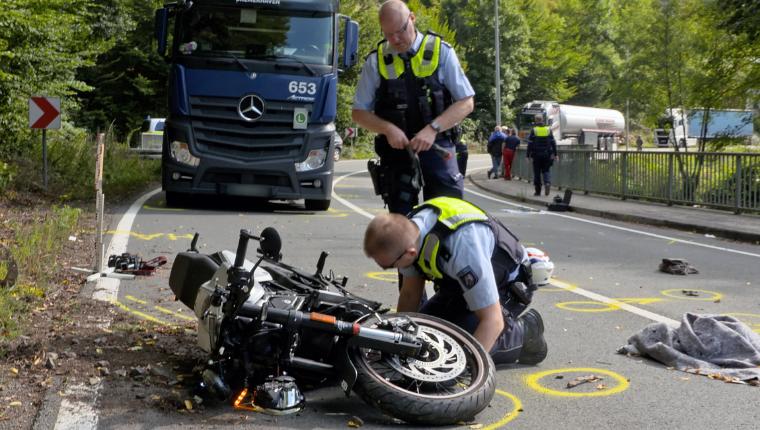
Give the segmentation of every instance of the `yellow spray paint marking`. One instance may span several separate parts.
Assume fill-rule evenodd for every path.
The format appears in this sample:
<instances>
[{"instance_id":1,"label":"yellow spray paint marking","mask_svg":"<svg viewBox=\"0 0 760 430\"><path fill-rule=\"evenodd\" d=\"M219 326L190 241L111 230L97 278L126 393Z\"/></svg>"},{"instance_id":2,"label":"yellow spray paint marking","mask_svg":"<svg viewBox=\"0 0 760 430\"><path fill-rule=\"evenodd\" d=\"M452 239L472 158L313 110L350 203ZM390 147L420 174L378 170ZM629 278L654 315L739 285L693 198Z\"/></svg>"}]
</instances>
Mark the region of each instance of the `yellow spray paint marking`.
<instances>
[{"instance_id":1,"label":"yellow spray paint marking","mask_svg":"<svg viewBox=\"0 0 760 430\"><path fill-rule=\"evenodd\" d=\"M126 295L125 298L129 300L143 305L147 304L147 302L130 295Z\"/></svg>"},{"instance_id":2,"label":"yellow spray paint marking","mask_svg":"<svg viewBox=\"0 0 760 430\"><path fill-rule=\"evenodd\" d=\"M398 283L398 272L394 271L393 272L389 271L384 271L382 272L369 272L364 275L369 278L375 280L392 283Z\"/></svg>"},{"instance_id":3,"label":"yellow spray paint marking","mask_svg":"<svg viewBox=\"0 0 760 430\"><path fill-rule=\"evenodd\" d=\"M136 316L142 319L146 320L162 325L174 328L178 327L177 326L168 322L162 320L155 317L136 310L132 309L120 302L116 300L110 302L117 306L123 310Z\"/></svg>"},{"instance_id":4,"label":"yellow spray paint marking","mask_svg":"<svg viewBox=\"0 0 760 430\"><path fill-rule=\"evenodd\" d=\"M722 315L734 317L738 319L749 326L755 333L760 333L760 314L748 313L725 313ZM752 322L750 321L757 320L757 322Z\"/></svg>"},{"instance_id":5,"label":"yellow spray paint marking","mask_svg":"<svg viewBox=\"0 0 760 430\"><path fill-rule=\"evenodd\" d=\"M135 238L148 241L152 240L166 236L168 240L174 241L182 239L184 240L193 238L193 234L178 234L170 233L166 234L162 233L144 234L131 231L110 230L106 232L106 234L117 235L128 235Z\"/></svg>"},{"instance_id":6,"label":"yellow spray paint marking","mask_svg":"<svg viewBox=\"0 0 760 430\"><path fill-rule=\"evenodd\" d=\"M608 312L620 310L620 307L614 303L605 303L594 301L569 301L556 303L555 306L561 309L579 312ZM629 304L636 304L643 305L665 301L667 300L665 299L654 297L650 298L623 298L613 299L615 302Z\"/></svg>"},{"instance_id":7,"label":"yellow spray paint marking","mask_svg":"<svg viewBox=\"0 0 760 430\"><path fill-rule=\"evenodd\" d=\"M572 291L578 288L576 285L567 283L554 279L550 279L550 284L554 284L558 287L556 288L539 287L538 291L543 292L559 292Z\"/></svg>"},{"instance_id":8,"label":"yellow spray paint marking","mask_svg":"<svg viewBox=\"0 0 760 430\"><path fill-rule=\"evenodd\" d=\"M512 402L513 406L512 410L504 415L500 420L483 428L487 430L491 430L499 428L505 425L516 418L519 414L522 409L522 405L521 401L517 397L510 393L497 389L496 393L508 399Z\"/></svg>"},{"instance_id":9,"label":"yellow spray paint marking","mask_svg":"<svg viewBox=\"0 0 760 430\"><path fill-rule=\"evenodd\" d=\"M316 213L303 214L299 213L299 217L307 217L309 218L318 217L339 218L348 217L348 212L343 211L339 211L332 208L328 208L327 213L323 213L315 212Z\"/></svg>"},{"instance_id":10,"label":"yellow spray paint marking","mask_svg":"<svg viewBox=\"0 0 760 430\"><path fill-rule=\"evenodd\" d=\"M561 369L548 370L531 374L525 377L526 384L532 389L542 394L563 397L594 397L607 396L621 392L625 390L629 387L629 383L626 378L614 372L605 369L589 368L565 368ZM584 375L593 374L599 374L609 376L612 380L617 381L617 385L610 388L598 389L592 392L562 391L546 387L540 384L539 381L548 376L566 373L583 373ZM564 382L570 378L564 378Z\"/></svg>"},{"instance_id":11,"label":"yellow spray paint marking","mask_svg":"<svg viewBox=\"0 0 760 430\"><path fill-rule=\"evenodd\" d=\"M179 208L171 208L163 206L151 206L147 204L143 204L143 208L149 210L171 211L185 211L185 209Z\"/></svg>"},{"instance_id":12,"label":"yellow spray paint marking","mask_svg":"<svg viewBox=\"0 0 760 430\"><path fill-rule=\"evenodd\" d=\"M166 314L182 319L188 321L196 321L196 319L171 310L157 305L153 307L159 311Z\"/></svg>"},{"instance_id":13,"label":"yellow spray paint marking","mask_svg":"<svg viewBox=\"0 0 760 430\"><path fill-rule=\"evenodd\" d=\"M714 301L723 299L723 294L717 292L706 290L693 289L683 288L679 288L675 289L669 289L659 292L663 295L673 298L686 300L707 301ZM708 297L695 296L697 297L690 296L686 296L682 291L693 291L708 294Z\"/></svg>"}]
</instances>

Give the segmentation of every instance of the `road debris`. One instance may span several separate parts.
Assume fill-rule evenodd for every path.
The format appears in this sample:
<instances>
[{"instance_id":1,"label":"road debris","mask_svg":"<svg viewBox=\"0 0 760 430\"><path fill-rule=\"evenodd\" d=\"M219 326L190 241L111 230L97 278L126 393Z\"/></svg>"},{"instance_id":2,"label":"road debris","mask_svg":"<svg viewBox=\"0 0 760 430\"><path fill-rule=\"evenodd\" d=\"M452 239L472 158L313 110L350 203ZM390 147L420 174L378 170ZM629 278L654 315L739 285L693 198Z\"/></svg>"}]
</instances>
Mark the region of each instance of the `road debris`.
<instances>
[{"instance_id":1,"label":"road debris","mask_svg":"<svg viewBox=\"0 0 760 430\"><path fill-rule=\"evenodd\" d=\"M693 297L697 297L699 296L699 292L694 290L681 290L681 293L686 296Z\"/></svg>"},{"instance_id":2,"label":"road debris","mask_svg":"<svg viewBox=\"0 0 760 430\"><path fill-rule=\"evenodd\" d=\"M574 388L579 385L587 383L596 382L604 379L596 375L592 374L593 375L581 376L577 377L573 380L567 383L566 388L570 389Z\"/></svg>"},{"instance_id":3,"label":"road debris","mask_svg":"<svg viewBox=\"0 0 760 430\"><path fill-rule=\"evenodd\" d=\"M364 425L364 421L360 418L356 416L352 416L348 421L347 423L348 427L353 428L358 428Z\"/></svg>"},{"instance_id":4,"label":"road debris","mask_svg":"<svg viewBox=\"0 0 760 430\"><path fill-rule=\"evenodd\" d=\"M659 266L659 271L666 273L678 275L697 274L699 273L697 269L684 259L676 258L663 258Z\"/></svg>"}]
</instances>

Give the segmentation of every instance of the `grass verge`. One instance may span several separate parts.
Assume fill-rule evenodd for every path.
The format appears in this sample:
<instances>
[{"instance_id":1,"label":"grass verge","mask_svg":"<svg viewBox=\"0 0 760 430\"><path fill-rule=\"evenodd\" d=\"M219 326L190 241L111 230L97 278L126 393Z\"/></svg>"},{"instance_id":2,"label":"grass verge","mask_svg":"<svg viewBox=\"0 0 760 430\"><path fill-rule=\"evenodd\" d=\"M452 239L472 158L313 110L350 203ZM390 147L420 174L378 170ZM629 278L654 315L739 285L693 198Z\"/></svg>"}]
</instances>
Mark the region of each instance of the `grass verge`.
<instances>
[{"instance_id":1,"label":"grass verge","mask_svg":"<svg viewBox=\"0 0 760 430\"><path fill-rule=\"evenodd\" d=\"M13 233L8 247L13 258L17 265L19 275L14 285L0 290L0 338L9 339L16 337L23 326L24 318L32 307L47 294L50 284L55 279L56 271L62 269L58 263L60 253L69 237L75 230L79 221L80 209L65 206L55 207L39 216L32 215L23 219L13 219L8 222L10 229Z\"/></svg>"}]
</instances>

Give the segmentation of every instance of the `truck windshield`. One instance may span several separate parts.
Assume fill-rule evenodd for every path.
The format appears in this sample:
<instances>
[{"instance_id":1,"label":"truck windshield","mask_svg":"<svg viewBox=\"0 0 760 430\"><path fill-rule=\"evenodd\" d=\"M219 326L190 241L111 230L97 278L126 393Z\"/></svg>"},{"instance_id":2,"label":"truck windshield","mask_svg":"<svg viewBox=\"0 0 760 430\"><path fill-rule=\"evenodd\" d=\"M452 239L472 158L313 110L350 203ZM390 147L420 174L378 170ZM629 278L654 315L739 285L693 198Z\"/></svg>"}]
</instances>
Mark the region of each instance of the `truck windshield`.
<instances>
[{"instance_id":1,"label":"truck windshield","mask_svg":"<svg viewBox=\"0 0 760 430\"><path fill-rule=\"evenodd\" d=\"M535 113L529 113L527 114L521 114L519 120L519 121L520 128L524 128L523 129L532 127L536 124L535 121Z\"/></svg>"},{"instance_id":2,"label":"truck windshield","mask_svg":"<svg viewBox=\"0 0 760 430\"><path fill-rule=\"evenodd\" d=\"M264 59L291 58L308 64L331 65L333 60L333 35L332 16L328 13L301 12L284 10L271 10L196 5L183 14L180 21L179 54L187 56L222 57L235 57L249 59Z\"/></svg>"}]
</instances>

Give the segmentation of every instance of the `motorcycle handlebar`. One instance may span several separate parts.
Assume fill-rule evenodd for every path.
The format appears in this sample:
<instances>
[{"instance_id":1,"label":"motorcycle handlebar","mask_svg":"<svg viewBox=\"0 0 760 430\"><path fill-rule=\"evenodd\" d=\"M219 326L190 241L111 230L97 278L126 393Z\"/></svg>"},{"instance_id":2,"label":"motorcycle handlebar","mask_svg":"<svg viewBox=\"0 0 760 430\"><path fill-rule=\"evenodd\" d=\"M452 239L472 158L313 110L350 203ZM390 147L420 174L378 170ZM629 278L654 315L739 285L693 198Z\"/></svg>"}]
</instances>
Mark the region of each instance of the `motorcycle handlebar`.
<instances>
[{"instance_id":1,"label":"motorcycle handlebar","mask_svg":"<svg viewBox=\"0 0 760 430\"><path fill-rule=\"evenodd\" d=\"M234 264L234 268L239 268L243 267L243 266L247 252L247 248L248 242L251 237L249 230L241 229Z\"/></svg>"}]
</instances>

